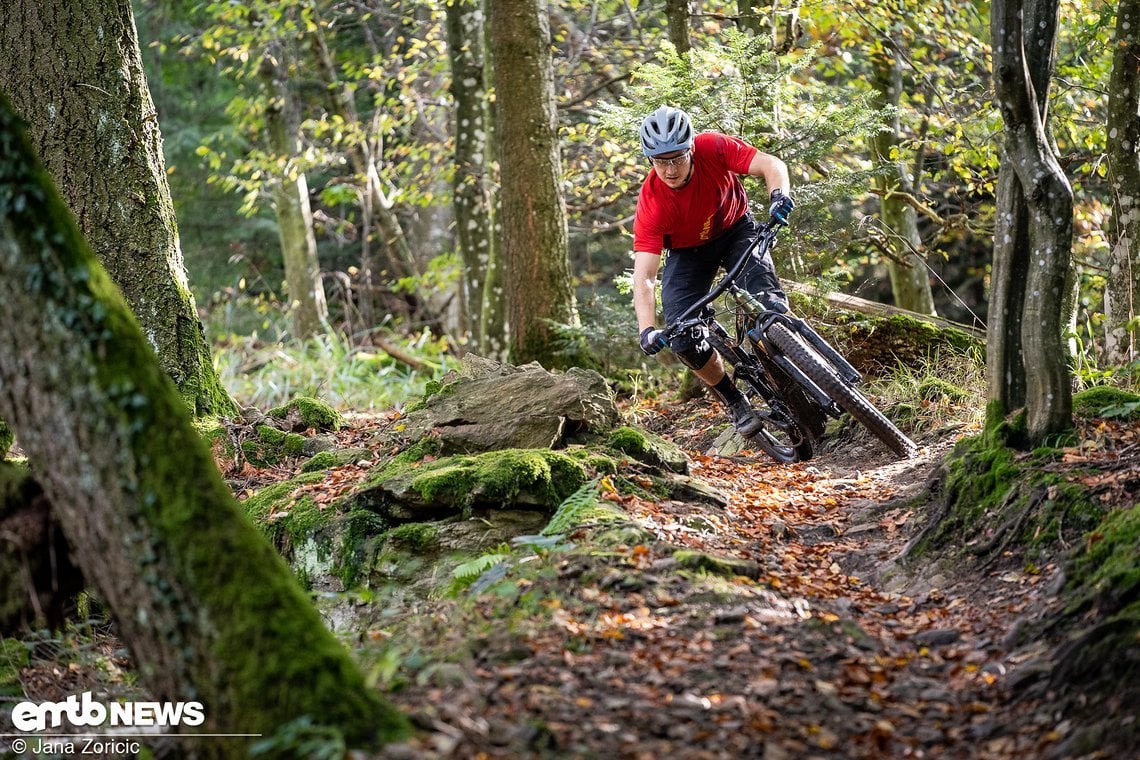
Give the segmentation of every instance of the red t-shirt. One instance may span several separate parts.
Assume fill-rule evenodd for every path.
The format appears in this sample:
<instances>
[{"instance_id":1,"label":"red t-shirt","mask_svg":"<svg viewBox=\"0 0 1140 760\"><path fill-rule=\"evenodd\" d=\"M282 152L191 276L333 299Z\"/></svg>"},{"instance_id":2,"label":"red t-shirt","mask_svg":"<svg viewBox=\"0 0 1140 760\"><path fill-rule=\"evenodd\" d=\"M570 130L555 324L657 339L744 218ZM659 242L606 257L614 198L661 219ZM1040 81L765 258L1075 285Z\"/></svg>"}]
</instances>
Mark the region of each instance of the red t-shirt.
<instances>
[{"instance_id":1,"label":"red t-shirt","mask_svg":"<svg viewBox=\"0 0 1140 760\"><path fill-rule=\"evenodd\" d=\"M634 222L634 251L659 253L666 248L685 248L697 246L716 238L741 219L748 210L748 202L739 174L745 174L758 149L737 138L714 132L704 132L695 137L693 149L692 176L685 186L677 190L671 189L651 170L640 191Z\"/></svg>"}]
</instances>

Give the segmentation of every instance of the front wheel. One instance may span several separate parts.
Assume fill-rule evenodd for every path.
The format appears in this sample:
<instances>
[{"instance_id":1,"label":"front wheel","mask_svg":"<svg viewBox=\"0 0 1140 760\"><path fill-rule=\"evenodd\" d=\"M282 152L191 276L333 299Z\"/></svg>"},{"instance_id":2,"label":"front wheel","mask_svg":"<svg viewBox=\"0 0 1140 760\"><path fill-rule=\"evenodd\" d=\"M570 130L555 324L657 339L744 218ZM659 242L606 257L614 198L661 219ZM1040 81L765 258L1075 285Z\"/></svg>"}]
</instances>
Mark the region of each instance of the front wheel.
<instances>
[{"instance_id":1,"label":"front wheel","mask_svg":"<svg viewBox=\"0 0 1140 760\"><path fill-rule=\"evenodd\" d=\"M900 457L909 458L916 453L917 446L891 422L864 396L856 389L842 380L816 353L809 348L784 325L776 321L767 329L766 334L771 343L840 406L868 429Z\"/></svg>"}]
</instances>

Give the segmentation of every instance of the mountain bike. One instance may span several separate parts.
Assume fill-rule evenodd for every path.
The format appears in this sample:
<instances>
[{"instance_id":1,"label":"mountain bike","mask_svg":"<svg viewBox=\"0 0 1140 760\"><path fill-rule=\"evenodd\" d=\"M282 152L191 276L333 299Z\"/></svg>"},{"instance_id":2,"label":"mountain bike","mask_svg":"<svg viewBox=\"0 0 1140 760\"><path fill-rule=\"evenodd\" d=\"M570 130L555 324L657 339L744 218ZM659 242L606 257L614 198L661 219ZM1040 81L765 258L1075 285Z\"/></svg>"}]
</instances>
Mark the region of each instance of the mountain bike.
<instances>
[{"instance_id":1,"label":"mountain bike","mask_svg":"<svg viewBox=\"0 0 1140 760\"><path fill-rule=\"evenodd\" d=\"M862 424L897 455L906 459L914 455L917 447L856 388L862 381L860 373L804 320L792 315L780 301L766 304L735 282L750 264L756 264L775 244L779 228L786 226L775 220L761 227L754 244L711 290L663 331L667 341L686 333L703 338L729 363L736 385L747 394L763 424L750 440L777 462L806 461L812 457L829 417L838 419L845 411ZM735 325L732 333L720 323L714 304L722 295L726 296L720 315L734 314Z\"/></svg>"}]
</instances>

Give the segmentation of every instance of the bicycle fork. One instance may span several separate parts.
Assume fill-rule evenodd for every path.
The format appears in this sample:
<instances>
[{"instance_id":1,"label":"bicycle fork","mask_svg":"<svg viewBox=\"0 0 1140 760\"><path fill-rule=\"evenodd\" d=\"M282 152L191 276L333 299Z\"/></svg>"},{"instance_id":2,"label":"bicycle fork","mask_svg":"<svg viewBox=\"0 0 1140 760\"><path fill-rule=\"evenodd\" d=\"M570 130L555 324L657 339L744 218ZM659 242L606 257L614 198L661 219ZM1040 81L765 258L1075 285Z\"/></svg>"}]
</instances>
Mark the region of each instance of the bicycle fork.
<instances>
[{"instance_id":1,"label":"bicycle fork","mask_svg":"<svg viewBox=\"0 0 1140 760\"><path fill-rule=\"evenodd\" d=\"M794 333L798 335L828 363L842 380L852 386L858 385L862 379L860 373L838 352L833 348L804 320L789 317L766 309L759 317L757 326L748 331L749 338L763 346L768 356L782 369L806 390L815 401L833 417L837 417L841 411L833 399L768 340L767 332L773 323L778 322Z\"/></svg>"}]
</instances>

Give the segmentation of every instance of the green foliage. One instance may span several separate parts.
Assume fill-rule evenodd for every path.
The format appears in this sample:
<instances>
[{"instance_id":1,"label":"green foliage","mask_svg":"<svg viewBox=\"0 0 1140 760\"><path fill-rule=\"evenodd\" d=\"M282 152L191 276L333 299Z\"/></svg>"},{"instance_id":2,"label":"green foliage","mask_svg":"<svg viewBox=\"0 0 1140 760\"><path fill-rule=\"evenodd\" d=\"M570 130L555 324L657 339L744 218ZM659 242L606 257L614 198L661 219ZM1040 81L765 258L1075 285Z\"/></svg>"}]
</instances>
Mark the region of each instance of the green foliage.
<instances>
[{"instance_id":1,"label":"green foliage","mask_svg":"<svg viewBox=\"0 0 1140 760\"><path fill-rule=\"evenodd\" d=\"M458 565L451 573L454 580L450 592L456 593L469 587L491 570L497 568L503 568L505 563L512 559L513 555L509 546L505 544L495 550L485 553L471 560Z\"/></svg>"},{"instance_id":2,"label":"green foliage","mask_svg":"<svg viewBox=\"0 0 1140 760\"><path fill-rule=\"evenodd\" d=\"M661 104L671 104L689 111L697 130L711 129L738 136L786 161L792 171L797 205L796 238L789 238L793 261L804 260L815 274L827 269L845 243L844 224L829 220L832 202L865 192L871 177L869 163L858 159L868 139L881 130L888 113L872 107L866 93L838 99L831 92L805 86L805 80L816 52L799 50L781 55L772 50L765 39L728 28L718 38L682 56L666 44L655 62L643 65L635 72L629 92L617 105L601 104L601 136L624 146L627 158L638 151L637 131L641 118ZM753 190L750 196L766 201L767 193Z\"/></svg>"},{"instance_id":3,"label":"green foliage","mask_svg":"<svg viewBox=\"0 0 1140 760\"><path fill-rule=\"evenodd\" d=\"M1076 393L1073 398L1073 413L1083 417L1134 419L1140 418L1140 395L1109 386L1098 386Z\"/></svg>"},{"instance_id":4,"label":"green foliage","mask_svg":"<svg viewBox=\"0 0 1140 760\"><path fill-rule=\"evenodd\" d=\"M244 405L262 408L282 405L298 395L323 397L334 408L364 410L396 407L419 395L424 386L432 377L446 372L453 360L443 353L442 346L427 330L404 339L391 338L392 342L424 364L426 371L415 370L364 342L357 343L351 337L338 333L315 336L300 344L294 342L266 344L250 339L233 342L226 351L218 355L219 373L231 394Z\"/></svg>"},{"instance_id":5,"label":"green foliage","mask_svg":"<svg viewBox=\"0 0 1140 760\"><path fill-rule=\"evenodd\" d=\"M581 522L582 516L594 509L598 503L598 486L600 478L596 477L583 485L560 504L546 527L542 530L542 535L553 535L564 534Z\"/></svg>"},{"instance_id":6,"label":"green foliage","mask_svg":"<svg viewBox=\"0 0 1140 760\"><path fill-rule=\"evenodd\" d=\"M270 736L255 741L250 748L250 756L255 757L278 758L308 758L312 760L339 760L345 757L347 752L347 745L343 733L334 727L315 723L311 717L305 715L281 727Z\"/></svg>"}]
</instances>

